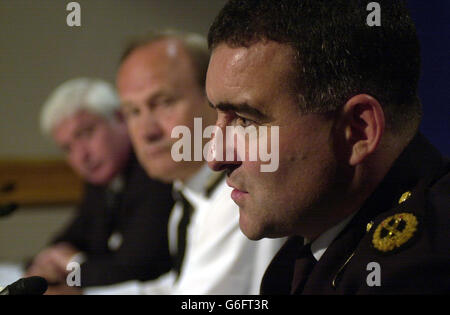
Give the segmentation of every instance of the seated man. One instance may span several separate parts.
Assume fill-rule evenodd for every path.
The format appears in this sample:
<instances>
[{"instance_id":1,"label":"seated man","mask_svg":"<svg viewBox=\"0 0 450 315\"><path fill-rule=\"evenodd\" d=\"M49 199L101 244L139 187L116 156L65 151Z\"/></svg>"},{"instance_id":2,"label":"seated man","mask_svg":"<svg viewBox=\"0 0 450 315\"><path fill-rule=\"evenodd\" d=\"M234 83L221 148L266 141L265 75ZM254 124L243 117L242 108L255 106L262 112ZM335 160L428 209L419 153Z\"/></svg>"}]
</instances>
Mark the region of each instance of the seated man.
<instances>
[{"instance_id":1,"label":"seated man","mask_svg":"<svg viewBox=\"0 0 450 315\"><path fill-rule=\"evenodd\" d=\"M224 175L212 172L201 158L194 160L194 156L198 153L202 156L202 140L198 140L197 152L192 144L196 141L192 137L181 151L188 155L192 152L191 159L174 161L175 143L182 140L172 137L176 126L194 135L195 118L201 121L205 127L215 122L216 114L210 107L204 91L204 85L209 56L205 38L195 34L166 32L152 34L131 45L123 57L117 76L117 85L130 135L139 160L149 176L173 183L177 201L169 221L169 242L174 261L173 270L156 280L142 283L134 281L115 286L85 289L84 294L110 293L114 294L258 294L263 272L284 241L280 239L255 242L248 240L239 229L238 208L229 197L231 190L226 185Z\"/></svg>"},{"instance_id":2,"label":"seated man","mask_svg":"<svg viewBox=\"0 0 450 315\"><path fill-rule=\"evenodd\" d=\"M168 248L167 231L167 224L173 201L171 194L171 186L151 179L145 173L137 161L131 146L126 126L119 109L119 102L113 87L104 81L84 78L78 78L64 83L53 92L42 109L41 126L44 133L51 136L66 155L67 161L74 170L86 181L84 196L76 216L60 235L55 238L51 245L36 256L26 272L30 275L41 275L54 284L65 283L66 267L69 262L74 261L81 263L81 287L110 284L131 279L147 280L156 278L171 268L171 260Z\"/></svg>"},{"instance_id":3,"label":"seated man","mask_svg":"<svg viewBox=\"0 0 450 315\"><path fill-rule=\"evenodd\" d=\"M279 169L274 173L260 173L258 165L262 162L215 160L209 165L216 171L227 171L229 185L236 189L233 198L239 206L241 230L251 239L291 236L267 269L261 288L263 294L393 294L448 293L450 289L450 232L450 163L418 131L421 115L421 103L417 95L420 66L419 46L414 25L403 1L381 1L381 26L369 26L372 13L367 10L367 2L355 0L230 0L222 10L209 30L209 43L212 53L207 76L206 90L209 99L218 112L217 126L221 129L242 122L279 129Z\"/></svg>"}]
</instances>

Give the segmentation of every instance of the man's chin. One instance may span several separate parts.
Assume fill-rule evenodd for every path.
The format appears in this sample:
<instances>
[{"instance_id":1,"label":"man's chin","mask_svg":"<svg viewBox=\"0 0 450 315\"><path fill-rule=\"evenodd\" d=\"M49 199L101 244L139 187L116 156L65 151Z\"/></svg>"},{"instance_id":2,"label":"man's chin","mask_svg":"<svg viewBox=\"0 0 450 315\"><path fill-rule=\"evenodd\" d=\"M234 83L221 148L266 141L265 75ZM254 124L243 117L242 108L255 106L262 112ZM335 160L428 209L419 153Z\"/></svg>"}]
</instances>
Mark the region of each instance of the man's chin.
<instances>
[{"instance_id":1,"label":"man's chin","mask_svg":"<svg viewBox=\"0 0 450 315\"><path fill-rule=\"evenodd\" d=\"M161 181L165 183L172 183L177 177L173 175L176 173L173 169L173 168L165 166L166 165L148 165L148 164L144 166L145 171L149 177Z\"/></svg>"},{"instance_id":2,"label":"man's chin","mask_svg":"<svg viewBox=\"0 0 450 315\"><path fill-rule=\"evenodd\" d=\"M89 178L91 179L87 179L87 183L88 182L91 184L99 186L103 186L108 184L109 182L109 180L105 179Z\"/></svg>"},{"instance_id":3,"label":"man's chin","mask_svg":"<svg viewBox=\"0 0 450 315\"><path fill-rule=\"evenodd\" d=\"M171 183L176 180L181 180L183 181L187 179L195 173L199 167L191 167L194 165L191 163L196 163L195 166L201 166L203 162L195 162L183 163L171 161L164 163L148 163L144 164L144 168L148 176L154 179L167 183Z\"/></svg>"},{"instance_id":4,"label":"man's chin","mask_svg":"<svg viewBox=\"0 0 450 315\"><path fill-rule=\"evenodd\" d=\"M249 220L243 213L241 207L240 209L240 213L239 222L240 228L243 234L249 239L255 241L257 241L263 238L264 236L253 222L253 224L249 224Z\"/></svg>"},{"instance_id":5,"label":"man's chin","mask_svg":"<svg viewBox=\"0 0 450 315\"><path fill-rule=\"evenodd\" d=\"M83 178L85 179L85 180L94 185L107 185L113 178L115 174L111 172L97 172L99 173L89 174Z\"/></svg>"},{"instance_id":6,"label":"man's chin","mask_svg":"<svg viewBox=\"0 0 450 315\"><path fill-rule=\"evenodd\" d=\"M264 236L260 234L256 233L252 232L254 231L244 230L241 226L241 230L244 235L250 240L254 241L258 241L265 237Z\"/></svg>"}]
</instances>

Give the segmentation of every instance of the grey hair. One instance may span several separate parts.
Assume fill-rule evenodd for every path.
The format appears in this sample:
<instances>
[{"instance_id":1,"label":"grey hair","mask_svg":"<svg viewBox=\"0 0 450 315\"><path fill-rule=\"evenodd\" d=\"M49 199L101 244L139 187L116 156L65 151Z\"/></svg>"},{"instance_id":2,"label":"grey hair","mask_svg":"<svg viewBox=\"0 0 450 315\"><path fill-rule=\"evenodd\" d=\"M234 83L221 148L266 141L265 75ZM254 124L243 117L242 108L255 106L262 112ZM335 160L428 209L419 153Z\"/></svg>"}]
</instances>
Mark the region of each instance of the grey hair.
<instances>
[{"instance_id":1,"label":"grey hair","mask_svg":"<svg viewBox=\"0 0 450 315\"><path fill-rule=\"evenodd\" d=\"M120 102L117 94L112 84L100 79L84 78L76 78L67 81L58 86L50 95L44 104L41 110L40 121L41 132L45 135L50 135L53 129L63 120L83 110L99 115L107 119L112 119L115 113L119 110Z\"/></svg>"}]
</instances>

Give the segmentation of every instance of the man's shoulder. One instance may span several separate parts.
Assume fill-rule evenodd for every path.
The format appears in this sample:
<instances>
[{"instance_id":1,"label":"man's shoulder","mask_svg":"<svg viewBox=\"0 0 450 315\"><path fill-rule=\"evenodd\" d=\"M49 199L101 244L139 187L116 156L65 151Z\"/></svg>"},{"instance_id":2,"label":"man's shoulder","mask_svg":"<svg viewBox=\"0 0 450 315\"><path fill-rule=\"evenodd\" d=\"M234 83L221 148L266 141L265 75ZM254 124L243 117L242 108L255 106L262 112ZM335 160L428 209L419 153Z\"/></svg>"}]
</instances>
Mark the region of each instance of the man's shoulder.
<instances>
[{"instance_id":1,"label":"man's shoulder","mask_svg":"<svg viewBox=\"0 0 450 315\"><path fill-rule=\"evenodd\" d=\"M433 178L433 180L420 183L412 190L404 191L399 197L397 204L391 209L378 215L373 223L372 234L372 244L378 251L385 252L395 251L396 248L400 249L411 243L412 247L415 244L419 245L426 240L431 249L435 247L436 252L440 250L440 247L445 246L445 249L449 249L449 242L447 242L450 231L450 164L445 163L438 175Z\"/></svg>"},{"instance_id":2,"label":"man's shoulder","mask_svg":"<svg viewBox=\"0 0 450 315\"><path fill-rule=\"evenodd\" d=\"M402 191L396 189L396 181L402 187L408 182L399 176L393 181L392 189L398 191L398 195L394 196L394 202L390 209L379 211L377 216L369 224L368 229L370 237L366 238L374 249L376 253L380 253L388 256L402 253L416 255L415 248L420 248L421 254L428 252L431 256L435 253L443 252L450 253L450 248L448 240L450 236L450 160L436 154L424 153L432 157L418 159L419 163L416 170L410 166L408 173L415 173L412 178L417 178L415 185L409 189ZM407 178L411 175L406 174L407 169L397 174Z\"/></svg>"},{"instance_id":3,"label":"man's shoulder","mask_svg":"<svg viewBox=\"0 0 450 315\"><path fill-rule=\"evenodd\" d=\"M418 138L403 156L396 163L384 183L362 209L362 219L350 226L351 233L362 235L349 259L340 270L342 289L349 293L428 293L441 292L450 290L450 274L447 267L450 260L450 183L450 163L438 153L422 139ZM380 286L373 282L373 286L367 285L368 277L380 275Z\"/></svg>"},{"instance_id":4,"label":"man's shoulder","mask_svg":"<svg viewBox=\"0 0 450 315\"><path fill-rule=\"evenodd\" d=\"M398 205L392 209L381 214L367 224L367 232L361 241L354 254L353 263L348 266L350 270L354 268L353 277L360 273L360 293L438 293L450 290L450 274L447 267L450 261L450 207L450 177L448 172L429 186L420 187L413 191L406 191L400 196ZM378 276L379 282L375 281Z\"/></svg>"}]
</instances>

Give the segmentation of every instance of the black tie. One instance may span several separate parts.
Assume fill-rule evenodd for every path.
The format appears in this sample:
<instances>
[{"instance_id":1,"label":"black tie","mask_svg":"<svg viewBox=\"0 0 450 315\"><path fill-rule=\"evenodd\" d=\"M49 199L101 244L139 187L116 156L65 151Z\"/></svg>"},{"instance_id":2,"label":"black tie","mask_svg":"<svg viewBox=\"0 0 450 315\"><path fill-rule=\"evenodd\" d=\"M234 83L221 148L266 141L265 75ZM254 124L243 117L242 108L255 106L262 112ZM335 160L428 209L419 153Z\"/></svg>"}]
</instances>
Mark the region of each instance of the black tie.
<instances>
[{"instance_id":1,"label":"black tie","mask_svg":"<svg viewBox=\"0 0 450 315\"><path fill-rule=\"evenodd\" d=\"M193 212L193 208L191 204L187 200L182 193L178 191L174 191L174 200L182 203L183 214L178 226L177 245L177 253L174 260L174 264L173 268L177 274L177 278L179 276L184 257L186 245L187 228L189 224L191 216Z\"/></svg>"},{"instance_id":2,"label":"black tie","mask_svg":"<svg viewBox=\"0 0 450 315\"><path fill-rule=\"evenodd\" d=\"M177 202L181 202L183 209L183 213L182 217L178 226L177 245L177 252L174 258L173 264L173 268L177 274L177 279L178 279L183 261L185 253L187 232L187 228L194 210L193 206L192 206L180 191L174 190L173 193L173 199ZM212 194L225 176L224 172L220 173L217 173L217 175L210 178L210 182L206 185L205 196L208 198L210 198Z\"/></svg>"},{"instance_id":3,"label":"black tie","mask_svg":"<svg viewBox=\"0 0 450 315\"><path fill-rule=\"evenodd\" d=\"M300 294L303 290L308 278L314 267L317 261L312 254L311 249L311 245L307 244L301 248L296 260L295 263L294 273L291 286L291 294Z\"/></svg>"}]
</instances>

